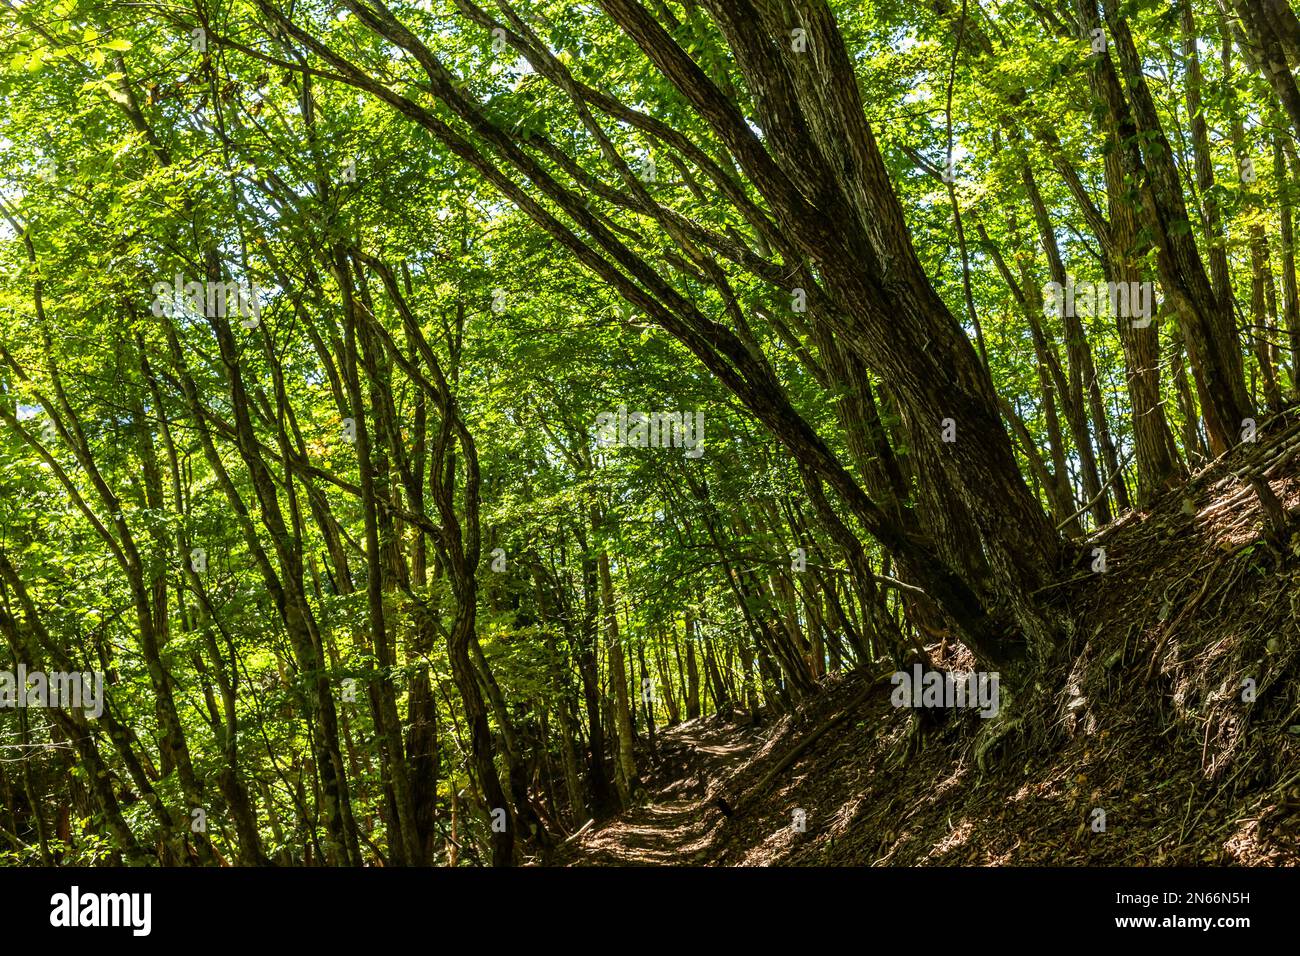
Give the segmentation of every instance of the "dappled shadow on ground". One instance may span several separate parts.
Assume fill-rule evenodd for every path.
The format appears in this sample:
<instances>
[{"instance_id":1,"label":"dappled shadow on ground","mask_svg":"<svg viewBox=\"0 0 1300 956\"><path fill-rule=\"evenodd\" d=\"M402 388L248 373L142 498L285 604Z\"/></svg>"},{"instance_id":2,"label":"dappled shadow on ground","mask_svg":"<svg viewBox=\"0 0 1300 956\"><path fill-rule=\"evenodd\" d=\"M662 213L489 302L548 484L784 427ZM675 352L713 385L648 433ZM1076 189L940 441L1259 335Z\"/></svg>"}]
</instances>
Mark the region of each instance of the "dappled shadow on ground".
<instances>
[{"instance_id":1,"label":"dappled shadow on ground","mask_svg":"<svg viewBox=\"0 0 1300 956\"><path fill-rule=\"evenodd\" d=\"M892 707L887 672L827 676L817 694L761 732L707 718L662 733L647 785L648 801L573 842L561 862L585 864L723 865L1244 865L1300 864L1300 424L1283 422L1257 447L1244 447L1141 512L1128 514L1079 548L1078 569L1049 598L1064 624L1062 661L1034 690L1004 688L1012 703L989 722L965 711L921 737L910 712ZM1289 514L1290 541L1269 544L1261 535L1262 518L1244 474L1262 471ZM818 726L846 709L846 717L768 782L769 772ZM1107 572L1088 571L1093 547L1107 549ZM964 670L970 662L950 655L942 664Z\"/></svg>"},{"instance_id":2,"label":"dappled shadow on ground","mask_svg":"<svg viewBox=\"0 0 1300 956\"><path fill-rule=\"evenodd\" d=\"M709 717L693 720L660 732L655 752L641 755L650 767L643 804L630 809L604 825L581 835L561 852L558 861L579 865L696 865L710 862L716 850L714 843L718 833L715 825L724 812L715 805L712 788L731 771L745 764L763 738L761 731Z\"/></svg>"}]
</instances>

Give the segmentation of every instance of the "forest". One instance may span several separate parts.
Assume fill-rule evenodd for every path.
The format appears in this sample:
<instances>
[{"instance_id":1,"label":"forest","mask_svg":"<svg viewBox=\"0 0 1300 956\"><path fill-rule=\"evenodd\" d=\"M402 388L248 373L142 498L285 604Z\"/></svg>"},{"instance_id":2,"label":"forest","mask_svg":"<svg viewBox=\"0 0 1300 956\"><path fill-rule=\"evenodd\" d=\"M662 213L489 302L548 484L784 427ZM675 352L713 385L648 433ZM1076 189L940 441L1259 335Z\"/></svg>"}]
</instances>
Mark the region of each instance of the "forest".
<instances>
[{"instance_id":1,"label":"forest","mask_svg":"<svg viewBox=\"0 0 1300 956\"><path fill-rule=\"evenodd\" d=\"M590 865L1300 863L1300 309L1296 241L1300 203L1300 17L1282 0L0 0L0 863L9 866L485 867Z\"/></svg>"}]
</instances>

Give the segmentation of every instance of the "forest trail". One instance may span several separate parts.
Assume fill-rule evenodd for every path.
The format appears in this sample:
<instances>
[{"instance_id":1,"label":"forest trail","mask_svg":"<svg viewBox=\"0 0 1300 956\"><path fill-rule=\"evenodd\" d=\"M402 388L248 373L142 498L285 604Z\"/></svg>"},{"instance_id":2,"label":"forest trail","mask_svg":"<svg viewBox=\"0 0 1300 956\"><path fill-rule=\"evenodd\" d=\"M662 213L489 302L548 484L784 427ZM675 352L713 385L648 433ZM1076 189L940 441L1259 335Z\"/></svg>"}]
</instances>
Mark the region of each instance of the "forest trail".
<instances>
[{"instance_id":1,"label":"forest trail","mask_svg":"<svg viewBox=\"0 0 1300 956\"><path fill-rule=\"evenodd\" d=\"M570 863L851 866L1300 862L1300 90L1300 6L1280 0L1032 3L512 3L149 3L23 0L0 11L0 866L422 867ZM891 702L891 681L916 655L952 693ZM1005 697L974 706L947 676L976 671ZM614 814L613 776L639 784Z\"/></svg>"},{"instance_id":2,"label":"forest trail","mask_svg":"<svg viewBox=\"0 0 1300 956\"><path fill-rule=\"evenodd\" d=\"M892 705L889 665L829 674L790 711L753 726L710 717L659 731L656 751L637 754L648 801L571 840L554 862L572 865L812 865L851 866L1004 865L1298 865L1300 858L1300 714L1291 692L1300 669L1300 534L1271 543L1248 475L1265 473L1286 512L1300 512L1300 421L1292 421L1262 443L1215 462L1141 512L1130 512L1080 546L1076 573L1054 590L1052 601L1072 620L1066 655L1043 678L1043 688L995 724L967 711L924 733ZM966 650L934 644L927 648L937 668L965 673L974 665ZM1087 571L1090 549L1104 546L1110 558L1105 574Z\"/></svg>"},{"instance_id":3,"label":"forest trail","mask_svg":"<svg viewBox=\"0 0 1300 956\"><path fill-rule=\"evenodd\" d=\"M563 854L564 862L574 865L698 865L711 862L716 853L722 812L714 802L722 784L753 758L763 739L761 730L727 724L714 717L702 717L660 731L645 783L646 801L572 841Z\"/></svg>"}]
</instances>

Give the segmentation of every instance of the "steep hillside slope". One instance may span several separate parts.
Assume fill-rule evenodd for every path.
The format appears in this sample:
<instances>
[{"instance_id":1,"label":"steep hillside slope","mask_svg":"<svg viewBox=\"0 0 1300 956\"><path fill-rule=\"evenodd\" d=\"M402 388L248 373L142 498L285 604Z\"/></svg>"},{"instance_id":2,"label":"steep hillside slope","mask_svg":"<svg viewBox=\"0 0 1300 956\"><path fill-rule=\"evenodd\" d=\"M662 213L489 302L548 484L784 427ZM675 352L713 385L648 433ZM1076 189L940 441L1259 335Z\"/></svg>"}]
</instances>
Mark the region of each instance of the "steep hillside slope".
<instances>
[{"instance_id":1,"label":"steep hillside slope","mask_svg":"<svg viewBox=\"0 0 1300 956\"><path fill-rule=\"evenodd\" d=\"M1300 534L1295 516L1300 507L1300 422L1275 419L1258 442L1209 467L1146 512L1128 514L1079 550L1078 572L1054 588L1049 600L1074 623L1059 664L1034 694L1022 694L995 719L959 712L938 729L922 733L908 710L893 708L888 672L827 677L819 694L763 731L705 718L662 733L648 803L565 846L561 862L751 865L1294 864L1300 861ZM1252 477L1265 479L1287 515L1287 533L1269 538ZM945 667L970 667L949 648L930 648ZM1096 548L1105 548L1105 572L1092 571Z\"/></svg>"}]
</instances>

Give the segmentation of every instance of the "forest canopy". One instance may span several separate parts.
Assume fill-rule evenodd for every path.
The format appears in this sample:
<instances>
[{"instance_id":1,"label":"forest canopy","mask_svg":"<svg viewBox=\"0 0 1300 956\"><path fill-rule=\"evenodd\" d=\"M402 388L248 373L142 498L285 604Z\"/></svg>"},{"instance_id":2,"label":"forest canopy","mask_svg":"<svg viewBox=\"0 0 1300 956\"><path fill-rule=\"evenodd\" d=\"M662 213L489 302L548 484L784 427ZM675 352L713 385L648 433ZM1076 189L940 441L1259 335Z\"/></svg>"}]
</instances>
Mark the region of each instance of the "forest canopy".
<instances>
[{"instance_id":1,"label":"forest canopy","mask_svg":"<svg viewBox=\"0 0 1300 956\"><path fill-rule=\"evenodd\" d=\"M1294 211L1300 171L1300 22L1286 0L596 0L297 0L0 0L0 672L87 675L78 707L20 706L0 692L0 861L13 864L500 865L543 859L585 824L637 804L656 733L708 713L753 720L799 706L829 673L928 663L928 644L962 645L974 666L997 675L1008 714L1062 649L1074 623L1043 596L1064 579L1107 570L1086 539L1256 436L1297 397L1300 342ZM1282 543L1287 517L1267 480L1251 481L1270 541Z\"/></svg>"}]
</instances>

